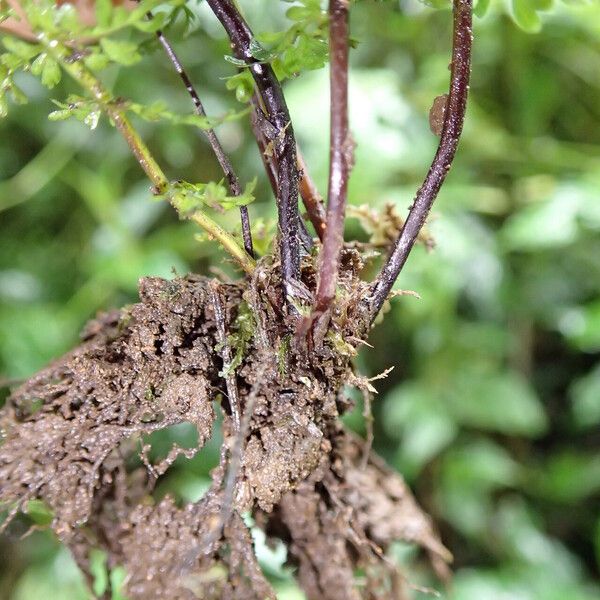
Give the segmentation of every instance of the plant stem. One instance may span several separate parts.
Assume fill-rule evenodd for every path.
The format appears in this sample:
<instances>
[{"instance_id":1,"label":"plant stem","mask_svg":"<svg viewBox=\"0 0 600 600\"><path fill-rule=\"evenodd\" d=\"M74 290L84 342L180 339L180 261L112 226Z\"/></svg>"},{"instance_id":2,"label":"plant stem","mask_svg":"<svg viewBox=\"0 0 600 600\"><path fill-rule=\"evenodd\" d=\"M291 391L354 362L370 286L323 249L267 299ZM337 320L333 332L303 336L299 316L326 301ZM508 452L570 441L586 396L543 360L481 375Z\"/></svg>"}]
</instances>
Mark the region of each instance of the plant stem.
<instances>
[{"instance_id":1,"label":"plant stem","mask_svg":"<svg viewBox=\"0 0 600 600\"><path fill-rule=\"evenodd\" d=\"M325 212L323 208L323 201L313 181L310 176L305 162L298 145L296 149L298 170L300 177L299 191L308 215L320 240L322 240L325 229ZM251 126L258 146L262 161L274 194L277 195L277 168L275 162L275 158L272 153L268 157L265 153L268 143L260 126L260 120L257 111L262 111L260 100L257 95L253 93L252 100ZM304 220L300 219L299 224L301 228Z\"/></svg>"},{"instance_id":2,"label":"plant stem","mask_svg":"<svg viewBox=\"0 0 600 600\"><path fill-rule=\"evenodd\" d=\"M162 170L137 132L125 114L123 103L113 97L102 85L92 72L87 69L80 60L72 60L70 50L54 41L49 41L45 44L48 50L68 74L84 88L103 109L124 138L135 157L153 185L153 193L160 194L167 190L169 183Z\"/></svg>"},{"instance_id":3,"label":"plant stem","mask_svg":"<svg viewBox=\"0 0 600 600\"><path fill-rule=\"evenodd\" d=\"M268 141L261 126L261 115L265 115L261 107L260 99L256 93L251 96L252 111L251 109L250 121L253 134L255 138L262 162L270 183L274 195L277 196L277 168L274 157L272 153L267 154Z\"/></svg>"},{"instance_id":4,"label":"plant stem","mask_svg":"<svg viewBox=\"0 0 600 600\"><path fill-rule=\"evenodd\" d=\"M189 219L193 221L208 233L212 237L233 257L246 273L251 274L254 272L256 265L255 261L238 243L234 237L213 220L204 212L198 210L189 216ZM180 214L185 214L179 208L179 204L183 198L181 194L175 192L168 196L170 203L177 209Z\"/></svg>"},{"instance_id":5,"label":"plant stem","mask_svg":"<svg viewBox=\"0 0 600 600\"><path fill-rule=\"evenodd\" d=\"M214 130L210 128L203 130L226 178L230 192L235 196L240 196L242 192L239 180L228 157L225 153L219 140ZM164 35L162 31L158 30L156 35L164 50L184 84L187 91L192 100L197 114L204 117L206 113L198 94L169 41ZM240 213L244 246L247 253L254 259L254 253L249 216L247 206L240 206ZM148 17L152 19L152 14L148 12Z\"/></svg>"},{"instance_id":6,"label":"plant stem","mask_svg":"<svg viewBox=\"0 0 600 600\"><path fill-rule=\"evenodd\" d=\"M335 295L337 280L339 258L343 244L344 222L348 180L352 162L353 145L348 126L348 62L349 54L348 37L349 29L348 0L330 0L329 6L330 52L330 158L327 215L327 223L324 235L314 313L323 313L328 309Z\"/></svg>"},{"instance_id":7,"label":"plant stem","mask_svg":"<svg viewBox=\"0 0 600 600\"><path fill-rule=\"evenodd\" d=\"M322 242L326 228L326 216L322 198L314 182L310 176L303 155L297 147L298 168L301 174L300 181L300 193L309 218L315 230L318 237Z\"/></svg>"},{"instance_id":8,"label":"plant stem","mask_svg":"<svg viewBox=\"0 0 600 600\"><path fill-rule=\"evenodd\" d=\"M165 194L173 206L183 215L179 205L183 199L182 193L170 189L170 185L165 175L148 148L125 114L125 109L123 103L116 99L106 90L92 72L83 65L80 60L73 60L70 52L67 48L55 41L42 36L39 40L45 45L47 50L70 76L83 88L88 92L103 109L123 136L133 154L154 186L152 190L155 195ZM201 226L207 233L218 241L222 246L239 264L250 275L255 269L255 262L238 244L235 238L203 212L198 210L193 213L189 218Z\"/></svg>"},{"instance_id":9,"label":"plant stem","mask_svg":"<svg viewBox=\"0 0 600 600\"><path fill-rule=\"evenodd\" d=\"M369 317L372 322L376 317L406 261L452 164L462 131L466 109L470 74L472 38L472 0L454 0L453 43L450 86L441 137L437 151L427 175L415 198L404 225L383 268L371 286L369 297Z\"/></svg>"},{"instance_id":10,"label":"plant stem","mask_svg":"<svg viewBox=\"0 0 600 600\"><path fill-rule=\"evenodd\" d=\"M228 399L231 417L236 435L240 432L241 421L240 408L240 401L237 383L237 377L234 369L232 369L232 354L228 339L226 317L221 296L219 285L216 281L212 281L208 288L211 298L214 314L217 332L217 341L221 348L221 354L223 362L222 375L225 379Z\"/></svg>"},{"instance_id":11,"label":"plant stem","mask_svg":"<svg viewBox=\"0 0 600 600\"><path fill-rule=\"evenodd\" d=\"M270 65L258 62L252 55L250 47L254 35L231 0L206 0L223 26L231 41L235 54L245 61L253 77L266 110L266 117L276 133L272 139L277 168L277 197L280 255L283 287L286 297L295 297L295 282L299 280L300 270L298 226L298 178L296 158L296 144L288 109L279 83Z\"/></svg>"}]
</instances>

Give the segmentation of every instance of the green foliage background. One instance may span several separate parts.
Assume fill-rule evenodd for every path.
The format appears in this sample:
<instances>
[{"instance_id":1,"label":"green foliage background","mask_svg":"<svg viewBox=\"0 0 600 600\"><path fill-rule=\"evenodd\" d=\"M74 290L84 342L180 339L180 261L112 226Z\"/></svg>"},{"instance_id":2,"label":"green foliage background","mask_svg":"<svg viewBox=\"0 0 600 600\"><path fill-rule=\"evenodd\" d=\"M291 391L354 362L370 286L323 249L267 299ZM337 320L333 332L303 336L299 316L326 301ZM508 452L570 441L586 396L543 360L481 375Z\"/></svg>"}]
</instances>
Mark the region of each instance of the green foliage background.
<instances>
[{"instance_id":1,"label":"green foliage background","mask_svg":"<svg viewBox=\"0 0 600 600\"><path fill-rule=\"evenodd\" d=\"M422 295L398 298L359 359L362 372L372 376L394 365L374 403L376 449L406 477L455 556L455 580L445 597L457 600L591 600L600 597L600 106L600 11L597 4L557 5L516 0L511 7L493 1L484 19L476 19L472 88L467 123L455 165L428 226L438 245L431 254L417 247L397 285ZM0 375L6 379L26 377L74 345L82 324L99 310L134 301L139 276L232 269L211 241L196 241L192 224L179 222L171 207L150 199L149 186L117 133L104 120L93 133L80 122L49 122L50 97L62 100L76 88L66 80L49 93L31 76L18 79L30 99L29 105L13 107L0 126ZM352 34L359 42L352 54L351 121L358 148L350 189L350 202L378 207L391 200L404 212L425 173L438 141L428 129L427 114L433 98L447 90L451 15L408 0L399 3L362 0L352 8ZM86 598L77 570L48 532L37 532L20 541L32 520L43 519L33 508L0 542L0 597L18 600ZM222 56L230 51L216 20L199 4L193 33L184 40L179 26L170 34L212 116L240 107L224 79L236 71ZM298 138L314 177L324 191L327 171L328 110L327 71L320 69L286 81L286 91ZM222 177L200 131L180 125L141 123L144 136L172 177L198 181L218 180ZM148 43L141 62L131 68L110 67L103 76L119 95L147 104L161 99L178 112L189 113L189 100L163 55ZM245 118L225 123L218 130L244 182L260 175L250 215L268 226L274 216L273 201ZM215 439L197 459L178 461L158 489L195 500L205 489L219 442ZM257 33L289 27L275 0L255 0L242 5ZM259 545L263 563L276 582L281 598L302 598L280 566L283 552ZM432 584L411 547L396 548L412 581ZM153 439L156 454L190 433L178 427ZM360 403L347 422L364 432ZM107 576L100 556L96 557L98 592ZM355 219L348 221L347 236L362 236ZM220 219L230 228L238 227L234 213Z\"/></svg>"}]
</instances>

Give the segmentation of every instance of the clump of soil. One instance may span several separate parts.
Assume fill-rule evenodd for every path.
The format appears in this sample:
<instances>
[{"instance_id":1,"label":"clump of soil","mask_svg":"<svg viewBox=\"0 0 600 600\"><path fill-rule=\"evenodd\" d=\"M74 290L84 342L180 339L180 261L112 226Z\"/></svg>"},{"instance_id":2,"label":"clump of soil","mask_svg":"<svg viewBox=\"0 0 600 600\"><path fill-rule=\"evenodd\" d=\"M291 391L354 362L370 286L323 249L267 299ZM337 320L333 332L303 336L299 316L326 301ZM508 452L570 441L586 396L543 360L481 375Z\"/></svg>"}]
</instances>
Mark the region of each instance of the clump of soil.
<instances>
[{"instance_id":1,"label":"clump of soil","mask_svg":"<svg viewBox=\"0 0 600 600\"><path fill-rule=\"evenodd\" d=\"M345 431L338 419L350 404L341 392L343 385L357 380L351 365L354 349L366 332L358 298L363 291L355 275L357 259L348 253L339 299L325 329L302 340L288 324L299 319L284 313L275 268L261 263L251 281L228 284L193 276L168 281L151 277L140 281L140 302L90 322L82 335L82 344L14 390L0 416L3 439L0 449L0 500L14 514L34 498L44 501L54 514L52 528L68 547L90 582L89 553L94 547L107 551L110 566L124 565L127 575L125 592L128 598L225 599L276 598L258 564L248 528L240 515L250 514L270 539L281 539L288 548L288 561L297 567L297 578L309 599L401 598L406 582L385 552L396 539L417 543L427 551L440 574L450 557L401 478L372 453L366 443ZM217 397L223 417L223 447L210 490L196 503L179 506L169 496L156 504L150 496L154 485L180 452L190 456L210 438L216 417L213 405ZM174 447L162 463L151 465L141 436L178 423L192 423L198 431L198 445L193 450ZM142 456L142 467L131 468L134 455ZM312 272L306 268L304 281L310 289Z\"/></svg>"}]
</instances>

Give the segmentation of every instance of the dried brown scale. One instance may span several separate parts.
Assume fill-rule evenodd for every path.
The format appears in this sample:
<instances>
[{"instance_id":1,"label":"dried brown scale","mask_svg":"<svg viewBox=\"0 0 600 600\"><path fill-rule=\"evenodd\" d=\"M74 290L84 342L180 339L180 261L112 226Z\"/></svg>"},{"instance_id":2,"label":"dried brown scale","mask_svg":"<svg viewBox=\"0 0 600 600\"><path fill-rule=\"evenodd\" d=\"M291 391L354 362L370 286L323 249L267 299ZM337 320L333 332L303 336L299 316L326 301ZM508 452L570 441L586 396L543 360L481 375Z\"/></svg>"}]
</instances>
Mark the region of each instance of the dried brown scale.
<instances>
[{"instance_id":1,"label":"dried brown scale","mask_svg":"<svg viewBox=\"0 0 600 600\"><path fill-rule=\"evenodd\" d=\"M169 497L156 506L140 505L131 513L129 534L122 541L124 563L129 579L127 583L128 595L133 598L168 598L193 599L197 597L195 590L201 586L204 598L220 598L227 583L227 573L220 565L218 559L214 555L204 556L193 552L199 538L207 534L212 520L217 518L219 505L215 496L209 494L195 506L190 504L180 510ZM142 570L138 567L141 556L145 563Z\"/></svg>"},{"instance_id":2,"label":"dried brown scale","mask_svg":"<svg viewBox=\"0 0 600 600\"><path fill-rule=\"evenodd\" d=\"M354 561L348 545L347 534L348 523L342 514L330 509L326 500L317 488L317 484L326 476L327 465L322 472L301 483L295 491L287 495L282 501L280 518L287 528L291 541L289 548L291 559L298 567L298 578L309 600L360 600L360 594L354 583Z\"/></svg>"},{"instance_id":3,"label":"dried brown scale","mask_svg":"<svg viewBox=\"0 0 600 600\"><path fill-rule=\"evenodd\" d=\"M188 338L202 316L204 287L200 282L179 283L148 279L142 282L140 294L144 302L121 314L121 323L109 322L78 349L19 388L11 397L2 419L5 439L0 451L0 477L3 482L0 499L7 502L16 502L23 496L23 488L35 489L54 511L56 532L68 539L71 529L88 518L94 487L101 484L102 464L112 451L128 438L181 422L192 422L197 426L200 445L210 436L214 414L209 400L210 378L215 376L208 347L201 327L196 340ZM201 294L183 294L182 290L189 286ZM32 414L28 412L34 402L42 406Z\"/></svg>"},{"instance_id":4,"label":"dried brown scale","mask_svg":"<svg viewBox=\"0 0 600 600\"><path fill-rule=\"evenodd\" d=\"M399 596L398 585L409 585L408 578L384 559L384 552L394 540L401 540L416 543L444 564L451 559L451 555L439 541L429 519L418 506L403 479L371 452L365 469L360 465L365 443L337 427L329 435L333 448L329 454L323 456L317 469L293 491L285 495L274 514L262 516L264 529L274 537L280 537L288 544L289 560L298 567L298 578L309 600L352 600L371 597L369 591L376 587L380 600L397 600ZM368 573L365 589L360 589L352 575L358 567Z\"/></svg>"},{"instance_id":5,"label":"dried brown scale","mask_svg":"<svg viewBox=\"0 0 600 600\"><path fill-rule=\"evenodd\" d=\"M439 540L434 530L430 519L419 507L404 480L371 451L365 468L359 468L363 454L364 442L350 435L346 435L338 440L338 452L345 462L343 475L344 485L339 487L339 498L343 504L353 509L356 522L369 538L380 547L385 548L394 541L399 539L415 543L447 562L452 561L452 556Z\"/></svg>"},{"instance_id":6,"label":"dried brown scale","mask_svg":"<svg viewBox=\"0 0 600 600\"><path fill-rule=\"evenodd\" d=\"M358 470L360 444L342 432L338 417L350 405L338 392L352 377L350 361L356 344L366 331L364 316L356 312L366 284L357 279L363 264L356 250L343 251L338 294L322 346L310 349L289 335L278 294L267 293L279 287L277 266L262 260L251 280L235 284L224 284L193 276L172 281L152 278L140 282L141 302L93 321L85 328L82 345L32 378L13 393L0 417L6 441L0 446L0 502L11 504L35 497L44 500L54 512L53 528L69 547L85 573L91 547L107 551L110 565L125 565L128 598L233 598L242 600L275 596L258 568L249 533L238 514L246 510L259 517L267 530L285 527L291 560L300 565L299 580L310 598L363 598L368 590L354 584L352 574L357 566L370 566L369 586L391 576L384 559L370 550L373 544L387 547L395 537L413 541L448 558L400 478L370 460L365 472ZM155 505L150 494L157 475L165 471L180 449L173 450L163 464L126 471L126 460L140 451L140 436L176 423L192 422L198 430L198 448L209 438L215 416L212 402L224 387L218 330L210 290L217 288L227 329L231 331L242 299L249 304L257 327L236 373L241 414L251 397L253 410L245 431L233 500L229 498L225 483L229 454L223 450L221 463L213 474L213 486L199 502L180 507L168 498ZM224 447L233 448L236 429L224 402ZM307 289L315 289L315 267L306 259L301 273Z\"/></svg>"}]
</instances>

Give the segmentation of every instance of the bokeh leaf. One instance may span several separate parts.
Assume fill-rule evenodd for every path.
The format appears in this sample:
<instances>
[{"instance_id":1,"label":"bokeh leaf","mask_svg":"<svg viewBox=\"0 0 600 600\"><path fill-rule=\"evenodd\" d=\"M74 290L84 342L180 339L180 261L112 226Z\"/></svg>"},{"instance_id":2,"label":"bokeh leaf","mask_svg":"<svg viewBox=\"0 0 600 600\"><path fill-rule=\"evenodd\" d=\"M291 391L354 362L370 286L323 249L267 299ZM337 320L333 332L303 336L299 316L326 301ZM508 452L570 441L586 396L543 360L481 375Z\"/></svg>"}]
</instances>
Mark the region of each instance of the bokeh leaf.
<instances>
[{"instance_id":1,"label":"bokeh leaf","mask_svg":"<svg viewBox=\"0 0 600 600\"><path fill-rule=\"evenodd\" d=\"M542 434L546 429L548 424L546 415L543 407L531 386L524 378L513 372L498 373L481 371L465 371L457 375L456 387L452 391L450 398L451 411L461 423L468 426L509 434L536 437Z\"/></svg>"},{"instance_id":2,"label":"bokeh leaf","mask_svg":"<svg viewBox=\"0 0 600 600\"><path fill-rule=\"evenodd\" d=\"M536 11L536 4L531 0L512 0L512 15L515 22L520 28L529 33L538 33L541 29L541 21L539 16Z\"/></svg>"},{"instance_id":3,"label":"bokeh leaf","mask_svg":"<svg viewBox=\"0 0 600 600\"><path fill-rule=\"evenodd\" d=\"M130 66L138 62L141 60L141 56L135 43L121 40L116 40L109 38L101 38L100 43L103 50L108 57L115 62L119 63L126 66Z\"/></svg>"},{"instance_id":4,"label":"bokeh leaf","mask_svg":"<svg viewBox=\"0 0 600 600\"><path fill-rule=\"evenodd\" d=\"M567 338L579 349L586 352L593 352L600 349L600 301L597 300L583 306L568 309L563 321L563 330Z\"/></svg>"},{"instance_id":5,"label":"bokeh leaf","mask_svg":"<svg viewBox=\"0 0 600 600\"><path fill-rule=\"evenodd\" d=\"M591 427L600 424L600 366L596 366L590 373L574 382L571 386L569 391L572 404L572 409L575 422L580 427Z\"/></svg>"},{"instance_id":6,"label":"bokeh leaf","mask_svg":"<svg viewBox=\"0 0 600 600\"><path fill-rule=\"evenodd\" d=\"M569 451L555 455L543 466L538 465L528 474L532 483L531 490L545 498L556 502L567 503L576 503L582 501L588 496L600 492L600 455L592 453L587 453Z\"/></svg>"}]
</instances>

